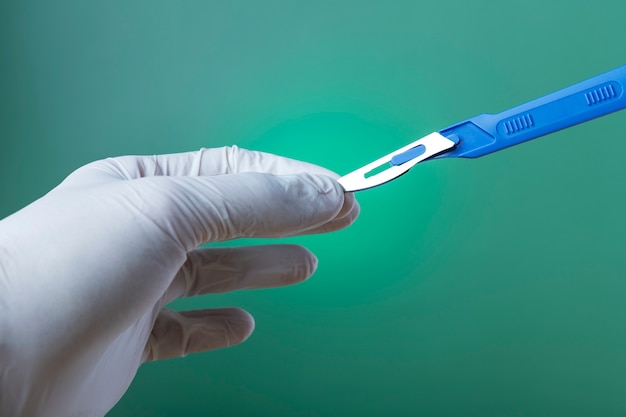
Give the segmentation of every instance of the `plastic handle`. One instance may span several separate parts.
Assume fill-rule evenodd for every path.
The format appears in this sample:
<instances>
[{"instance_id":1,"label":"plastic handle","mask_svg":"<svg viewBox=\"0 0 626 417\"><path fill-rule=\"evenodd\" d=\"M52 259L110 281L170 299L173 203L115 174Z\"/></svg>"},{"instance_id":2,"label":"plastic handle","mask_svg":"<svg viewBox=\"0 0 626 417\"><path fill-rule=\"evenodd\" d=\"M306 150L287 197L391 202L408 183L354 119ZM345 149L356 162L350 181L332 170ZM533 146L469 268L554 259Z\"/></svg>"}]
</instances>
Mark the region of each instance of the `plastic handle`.
<instances>
[{"instance_id":1,"label":"plastic handle","mask_svg":"<svg viewBox=\"0 0 626 417\"><path fill-rule=\"evenodd\" d=\"M566 88L519 106L495 115L483 114L446 128L438 132L445 136L458 135L460 142L455 149L439 157L477 157L509 147L626 108L626 65Z\"/></svg>"}]
</instances>

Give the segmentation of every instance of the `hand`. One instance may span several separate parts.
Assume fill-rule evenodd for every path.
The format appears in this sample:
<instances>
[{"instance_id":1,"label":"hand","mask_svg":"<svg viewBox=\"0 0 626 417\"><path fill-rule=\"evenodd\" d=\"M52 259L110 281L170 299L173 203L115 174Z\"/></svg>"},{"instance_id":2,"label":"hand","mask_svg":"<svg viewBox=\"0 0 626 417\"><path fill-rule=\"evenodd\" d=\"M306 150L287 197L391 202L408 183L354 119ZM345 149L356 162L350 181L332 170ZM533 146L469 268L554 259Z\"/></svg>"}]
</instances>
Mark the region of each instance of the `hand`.
<instances>
[{"instance_id":1,"label":"hand","mask_svg":"<svg viewBox=\"0 0 626 417\"><path fill-rule=\"evenodd\" d=\"M163 309L166 304L179 297L252 288L274 287L303 281L315 271L318 261L307 249L292 245L195 249L202 243L246 237L277 237L334 231L350 225L357 217L360 208L351 194L344 194L333 173L314 165L235 147L153 157L125 157L96 161L77 170L53 191L0 222L0 415L5 416L101 416L110 410L128 388L139 366L146 361L175 357L237 344L248 338L255 325L250 314L235 308L179 312Z\"/></svg>"}]
</instances>

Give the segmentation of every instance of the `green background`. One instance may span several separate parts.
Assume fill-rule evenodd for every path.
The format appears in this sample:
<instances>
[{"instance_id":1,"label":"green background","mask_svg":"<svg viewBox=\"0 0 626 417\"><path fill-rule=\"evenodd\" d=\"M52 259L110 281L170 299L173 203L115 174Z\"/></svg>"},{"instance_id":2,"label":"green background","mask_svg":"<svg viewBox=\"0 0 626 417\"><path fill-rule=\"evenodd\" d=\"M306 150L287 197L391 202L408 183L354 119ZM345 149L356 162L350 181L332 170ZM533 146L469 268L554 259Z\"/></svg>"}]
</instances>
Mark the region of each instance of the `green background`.
<instances>
[{"instance_id":1,"label":"green background","mask_svg":"<svg viewBox=\"0 0 626 417\"><path fill-rule=\"evenodd\" d=\"M131 388L109 417L141 416L626 416L626 255L626 191L623 187L626 111L478 160L445 160L423 164L392 184L357 194L363 210L357 224L342 232L287 240L309 246L320 258L320 268L312 280L294 287L188 299L174 304L179 309L237 305L255 315L258 328L248 342L233 348L142 366ZM425 134L482 112L497 112L626 63L626 4L623 0L433 1L265 1L225 2L145 0L96 2L64 0L50 2L3 0L0 9L0 218L44 194L78 166L108 156L178 152L233 144L310 161L344 174Z\"/></svg>"}]
</instances>

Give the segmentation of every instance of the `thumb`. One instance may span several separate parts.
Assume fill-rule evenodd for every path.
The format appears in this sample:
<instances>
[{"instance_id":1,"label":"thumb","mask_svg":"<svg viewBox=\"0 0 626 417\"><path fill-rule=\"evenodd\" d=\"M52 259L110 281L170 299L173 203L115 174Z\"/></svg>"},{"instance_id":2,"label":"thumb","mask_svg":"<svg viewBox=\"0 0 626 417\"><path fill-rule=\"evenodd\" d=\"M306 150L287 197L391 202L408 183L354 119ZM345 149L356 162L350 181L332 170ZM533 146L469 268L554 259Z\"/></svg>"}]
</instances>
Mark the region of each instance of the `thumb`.
<instances>
[{"instance_id":1,"label":"thumb","mask_svg":"<svg viewBox=\"0 0 626 417\"><path fill-rule=\"evenodd\" d=\"M144 361L151 361L185 356L190 353L196 353L235 345L244 341L252 332L254 328L254 320L247 312L234 308L224 308L178 312L166 309L162 310L158 315L144 351Z\"/></svg>"},{"instance_id":2,"label":"thumb","mask_svg":"<svg viewBox=\"0 0 626 417\"><path fill-rule=\"evenodd\" d=\"M124 183L135 189L129 194L135 198L140 198L144 212L150 212L151 220L188 250L208 241L220 241L244 237L278 237L302 234L331 222L337 217L345 216L344 202L345 196L342 187L330 177L306 173L291 175L279 175L256 173L244 173L205 177L149 177Z\"/></svg>"}]
</instances>

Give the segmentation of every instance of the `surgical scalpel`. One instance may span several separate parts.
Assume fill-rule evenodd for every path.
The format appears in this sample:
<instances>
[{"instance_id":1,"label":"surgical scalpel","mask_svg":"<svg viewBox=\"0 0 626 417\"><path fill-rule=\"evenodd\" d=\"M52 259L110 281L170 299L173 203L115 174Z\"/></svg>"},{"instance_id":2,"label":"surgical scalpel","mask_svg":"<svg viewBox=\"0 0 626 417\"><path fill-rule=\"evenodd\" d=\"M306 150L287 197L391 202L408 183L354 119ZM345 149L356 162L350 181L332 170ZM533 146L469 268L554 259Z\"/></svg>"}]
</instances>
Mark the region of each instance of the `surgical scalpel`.
<instances>
[{"instance_id":1,"label":"surgical scalpel","mask_svg":"<svg viewBox=\"0 0 626 417\"><path fill-rule=\"evenodd\" d=\"M498 114L483 114L466 120L430 134L364 166L342 177L338 181L347 192L363 190L383 184L398 177L420 162L430 159L456 157L475 158L555 132L626 108L626 65L524 104Z\"/></svg>"}]
</instances>

